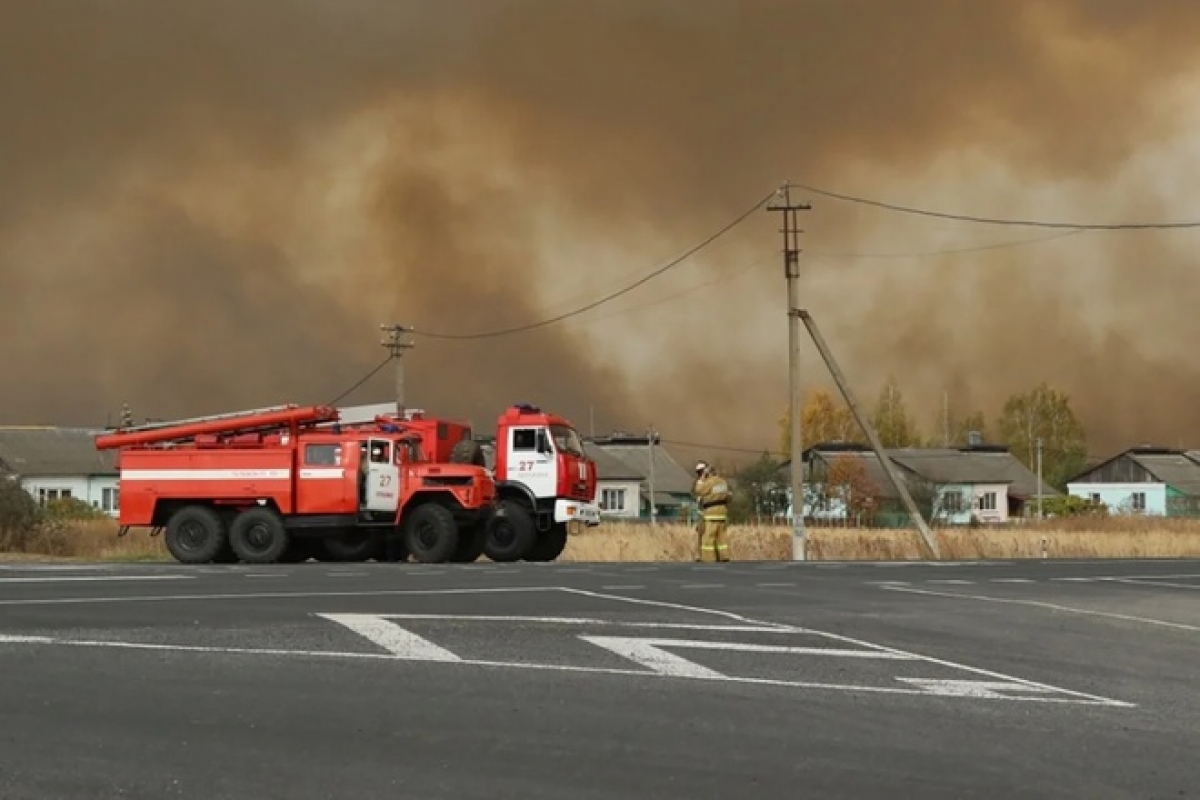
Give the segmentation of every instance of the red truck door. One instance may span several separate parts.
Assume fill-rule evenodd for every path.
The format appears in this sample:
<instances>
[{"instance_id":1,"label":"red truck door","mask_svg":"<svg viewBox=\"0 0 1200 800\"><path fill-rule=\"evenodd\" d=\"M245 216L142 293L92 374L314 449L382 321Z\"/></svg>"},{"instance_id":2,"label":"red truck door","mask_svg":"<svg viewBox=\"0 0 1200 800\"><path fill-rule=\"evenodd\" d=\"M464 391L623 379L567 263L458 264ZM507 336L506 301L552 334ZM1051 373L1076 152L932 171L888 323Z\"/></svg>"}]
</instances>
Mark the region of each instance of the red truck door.
<instances>
[{"instance_id":1,"label":"red truck door","mask_svg":"<svg viewBox=\"0 0 1200 800\"><path fill-rule=\"evenodd\" d=\"M400 473L393 450L396 445L392 440L371 437L367 442L366 510L374 512L396 513L398 507L400 492Z\"/></svg>"}]
</instances>

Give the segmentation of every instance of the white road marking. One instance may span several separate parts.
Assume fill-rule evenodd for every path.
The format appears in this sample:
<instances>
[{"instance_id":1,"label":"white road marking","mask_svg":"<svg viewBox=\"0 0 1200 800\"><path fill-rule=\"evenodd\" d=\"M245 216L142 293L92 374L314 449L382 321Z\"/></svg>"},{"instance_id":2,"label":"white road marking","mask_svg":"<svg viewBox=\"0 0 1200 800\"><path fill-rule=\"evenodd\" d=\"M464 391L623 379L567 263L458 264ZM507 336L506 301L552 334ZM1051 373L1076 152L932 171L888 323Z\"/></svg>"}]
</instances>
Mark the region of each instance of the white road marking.
<instances>
[{"instance_id":1,"label":"white road marking","mask_svg":"<svg viewBox=\"0 0 1200 800\"><path fill-rule=\"evenodd\" d=\"M0 599L0 606L55 605L114 603L172 602L180 601L290 599L311 599L331 597L376 597L478 594L515 592L562 591L561 587L543 586L523 587L461 588L431 589L336 591L314 592L254 592L128 596L99 596L75 598Z\"/></svg>"},{"instance_id":2,"label":"white road marking","mask_svg":"<svg viewBox=\"0 0 1200 800\"><path fill-rule=\"evenodd\" d=\"M1016 699L1002 692L1029 692L1037 694L1049 694L1053 689L1001 681L993 682L915 678L898 676L897 680L922 687L932 693L945 696L968 697L980 699Z\"/></svg>"},{"instance_id":3,"label":"white road marking","mask_svg":"<svg viewBox=\"0 0 1200 800\"><path fill-rule=\"evenodd\" d=\"M33 577L8 577L0 578L0 584L9 583L36 583L59 582L81 582L161 580L192 580L195 576L183 575L167 574L169 575L104 575L82 576L62 576L52 575Z\"/></svg>"},{"instance_id":4,"label":"white road marking","mask_svg":"<svg viewBox=\"0 0 1200 800\"><path fill-rule=\"evenodd\" d=\"M927 581L927 583L934 584L943 584L966 585L973 585L974 581L967 580L945 579L932 579Z\"/></svg>"},{"instance_id":5,"label":"white road marking","mask_svg":"<svg viewBox=\"0 0 1200 800\"><path fill-rule=\"evenodd\" d=\"M414 660L446 662L457 662L463 660L453 653L381 617L362 614L318 614L323 618L342 625L366 638L380 647L400 658Z\"/></svg>"},{"instance_id":6,"label":"white road marking","mask_svg":"<svg viewBox=\"0 0 1200 800\"><path fill-rule=\"evenodd\" d=\"M997 583L1020 583L1022 584L1035 583L1035 580L1024 578L993 578L990 582Z\"/></svg>"},{"instance_id":7,"label":"white road marking","mask_svg":"<svg viewBox=\"0 0 1200 800\"><path fill-rule=\"evenodd\" d=\"M965 599L1002 604L1024 605L1069 613L1143 623L1196 632L1200 632L1200 627L1150 618L1138 616L1076 608L1049 602L1025 599L1003 598L952 592L943 592L896 586L885 586L881 588L893 591L942 597L956 599Z\"/></svg>"},{"instance_id":8,"label":"white road marking","mask_svg":"<svg viewBox=\"0 0 1200 800\"><path fill-rule=\"evenodd\" d=\"M795 630L785 627L766 627L761 624L737 625L724 624L720 625L693 623L652 622L608 619L596 617L563 617L516 615L473 615L406 613L387 613L374 616L389 620L464 621L552 624L557 625L604 626L657 629L670 629L727 632L745 632L791 634Z\"/></svg>"},{"instance_id":9,"label":"white road marking","mask_svg":"<svg viewBox=\"0 0 1200 800\"><path fill-rule=\"evenodd\" d=\"M1107 579L1109 582L1148 587L1155 587L1172 588L1192 590L1200 590L1200 584L1185 584L1166 581L1161 581L1145 579L1126 579L1115 578L1111 579Z\"/></svg>"},{"instance_id":10,"label":"white road marking","mask_svg":"<svg viewBox=\"0 0 1200 800\"><path fill-rule=\"evenodd\" d=\"M227 599L274 597L382 596L476 594L556 591L638 605L686 611L733 620L762 632L806 634L855 645L858 650L888 654L903 660L924 662L989 677L988 687L998 682L1028 692L1032 696L1000 695L1000 699L1060 703L1078 703L1127 708L1135 704L1066 689L835 634L749 618L723 610L623 596L568 587L500 587L487 589L400 590L383 592L337 592L315 593L287 592L226 595ZM376 615L322 615L363 633L371 641L388 650L388 654L374 653L265 649L18 637L4 640L9 643L118 648L164 651L340 658L411 660L419 658L454 664L600 674L663 677L662 673L564 665L502 662L461 658L400 628ZM732 683L902 695L946 695L949 690L944 682L922 687L915 683L907 687L836 684L802 681L765 679L719 675L705 678ZM157 597L153 599L217 599L214 595ZM968 683L959 682L949 696L963 696ZM101 598L100 600L143 601L148 598ZM96 598L89 599L71 598L70 602L97 602ZM732 626L714 626L728 631Z\"/></svg>"},{"instance_id":11,"label":"white road marking","mask_svg":"<svg viewBox=\"0 0 1200 800\"><path fill-rule=\"evenodd\" d=\"M642 585L605 585L600 588L607 591L620 590L642 590L646 587Z\"/></svg>"},{"instance_id":12,"label":"white road marking","mask_svg":"<svg viewBox=\"0 0 1200 800\"><path fill-rule=\"evenodd\" d=\"M1050 579L1051 581L1060 582L1069 582L1088 583L1097 581L1097 578L1087 577L1055 577Z\"/></svg>"}]
</instances>

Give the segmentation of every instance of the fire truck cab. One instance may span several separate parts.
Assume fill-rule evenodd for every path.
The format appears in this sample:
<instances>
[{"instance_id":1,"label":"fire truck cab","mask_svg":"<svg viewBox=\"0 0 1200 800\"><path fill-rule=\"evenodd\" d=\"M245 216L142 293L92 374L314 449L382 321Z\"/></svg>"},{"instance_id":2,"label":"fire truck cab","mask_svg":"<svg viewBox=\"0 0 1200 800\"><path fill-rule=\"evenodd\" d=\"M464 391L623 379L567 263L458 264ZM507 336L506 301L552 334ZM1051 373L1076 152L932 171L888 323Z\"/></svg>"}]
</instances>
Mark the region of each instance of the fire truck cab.
<instances>
[{"instance_id":1,"label":"fire truck cab","mask_svg":"<svg viewBox=\"0 0 1200 800\"><path fill-rule=\"evenodd\" d=\"M569 420L528 404L513 404L497 418L492 471L500 507L486 525L484 552L492 561L552 561L561 554L568 540L568 525L575 523L594 527L601 521L596 501L596 466L584 449L582 439ZM414 421L415 426L423 425L424 442L439 461L486 466L487 460L481 443L476 440L469 425L439 420Z\"/></svg>"},{"instance_id":2,"label":"fire truck cab","mask_svg":"<svg viewBox=\"0 0 1200 800\"><path fill-rule=\"evenodd\" d=\"M179 562L190 563L239 560L250 563L305 560L310 557L355 560L378 557L406 558L410 553L418 562L473 561L482 553L486 523L495 511L495 484L485 469L471 465L431 463L423 452L420 435L390 424L342 428L337 408L289 406L124 429L97 436L98 449L118 448L122 502L119 521L124 529L137 526L165 529L166 547Z\"/></svg>"}]
</instances>

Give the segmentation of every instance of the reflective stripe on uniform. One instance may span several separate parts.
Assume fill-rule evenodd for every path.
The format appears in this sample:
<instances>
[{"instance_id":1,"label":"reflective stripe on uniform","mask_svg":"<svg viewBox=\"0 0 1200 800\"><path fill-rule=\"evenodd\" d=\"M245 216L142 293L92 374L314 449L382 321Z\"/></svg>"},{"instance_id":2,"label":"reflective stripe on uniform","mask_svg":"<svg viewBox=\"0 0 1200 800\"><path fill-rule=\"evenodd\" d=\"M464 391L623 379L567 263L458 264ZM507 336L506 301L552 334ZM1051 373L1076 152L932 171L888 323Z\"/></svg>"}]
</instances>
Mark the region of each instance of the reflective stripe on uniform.
<instances>
[{"instance_id":1,"label":"reflective stripe on uniform","mask_svg":"<svg viewBox=\"0 0 1200 800\"><path fill-rule=\"evenodd\" d=\"M727 517L723 515L722 516L706 515L702 518L706 521L723 522L727 520Z\"/></svg>"}]
</instances>

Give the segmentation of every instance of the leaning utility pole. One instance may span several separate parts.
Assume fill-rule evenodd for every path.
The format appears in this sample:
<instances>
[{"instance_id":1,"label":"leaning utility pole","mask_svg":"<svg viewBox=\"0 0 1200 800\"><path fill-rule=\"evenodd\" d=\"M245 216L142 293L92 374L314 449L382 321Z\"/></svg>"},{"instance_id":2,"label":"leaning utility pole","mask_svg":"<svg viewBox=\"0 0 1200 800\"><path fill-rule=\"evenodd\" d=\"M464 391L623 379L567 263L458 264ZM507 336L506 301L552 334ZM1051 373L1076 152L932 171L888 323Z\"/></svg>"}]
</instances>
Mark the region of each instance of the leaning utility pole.
<instances>
[{"instance_id":1,"label":"leaning utility pole","mask_svg":"<svg viewBox=\"0 0 1200 800\"><path fill-rule=\"evenodd\" d=\"M775 201L768 205L768 210L783 212L784 260L787 294L789 329L789 410L791 426L790 450L793 529L792 554L793 560L800 561L806 560L806 547L804 523L804 493L802 423L802 399L799 360L801 338L798 319L799 299L799 238L798 211L812 209L809 204L792 202L789 185L785 184L777 193Z\"/></svg>"},{"instance_id":2,"label":"leaning utility pole","mask_svg":"<svg viewBox=\"0 0 1200 800\"><path fill-rule=\"evenodd\" d=\"M397 415L403 416L406 408L404 367L402 355L404 350L414 347L412 343L405 340L402 336L413 329L397 324L381 324L380 329L389 335L380 343L388 349L395 362L395 386L397 406Z\"/></svg>"},{"instance_id":3,"label":"leaning utility pole","mask_svg":"<svg viewBox=\"0 0 1200 800\"><path fill-rule=\"evenodd\" d=\"M814 320L807 310L798 309L793 312L802 319L846 402L869 441L882 467L917 525L918 530L934 558L940 557L937 541L895 467L886 453L874 427L861 409L850 387L818 329Z\"/></svg>"}]
</instances>

